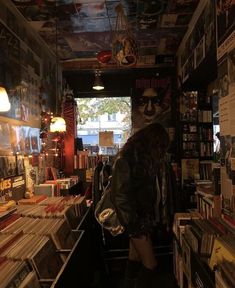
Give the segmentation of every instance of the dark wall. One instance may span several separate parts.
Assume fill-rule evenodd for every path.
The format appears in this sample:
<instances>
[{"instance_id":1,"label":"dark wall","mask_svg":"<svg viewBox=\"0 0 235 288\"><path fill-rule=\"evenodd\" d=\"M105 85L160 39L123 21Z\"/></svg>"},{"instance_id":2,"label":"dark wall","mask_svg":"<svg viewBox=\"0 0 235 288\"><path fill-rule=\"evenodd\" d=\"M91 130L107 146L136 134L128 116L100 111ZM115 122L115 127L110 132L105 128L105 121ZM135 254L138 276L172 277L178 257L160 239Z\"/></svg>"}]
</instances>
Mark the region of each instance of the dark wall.
<instances>
[{"instance_id":1,"label":"dark wall","mask_svg":"<svg viewBox=\"0 0 235 288\"><path fill-rule=\"evenodd\" d=\"M105 87L105 89L101 91L96 91L91 88L94 82L95 74L95 70L71 71L64 71L63 75L69 85L74 92L74 96L78 98L89 97L106 97L131 96L131 92L135 85L135 80L141 78L153 78L158 77L163 78L169 76L174 78L176 74L174 67L161 67L157 68L148 68L142 69L138 68L128 69L115 69L105 70L101 71L101 77Z\"/></svg>"},{"instance_id":2,"label":"dark wall","mask_svg":"<svg viewBox=\"0 0 235 288\"><path fill-rule=\"evenodd\" d=\"M210 82L214 81L217 77L217 58L216 49L215 45L213 46L212 46L210 51L206 56L199 66L193 71L192 72L189 78L185 82L183 85L182 89L188 91L197 90L205 90L208 86Z\"/></svg>"}]
</instances>

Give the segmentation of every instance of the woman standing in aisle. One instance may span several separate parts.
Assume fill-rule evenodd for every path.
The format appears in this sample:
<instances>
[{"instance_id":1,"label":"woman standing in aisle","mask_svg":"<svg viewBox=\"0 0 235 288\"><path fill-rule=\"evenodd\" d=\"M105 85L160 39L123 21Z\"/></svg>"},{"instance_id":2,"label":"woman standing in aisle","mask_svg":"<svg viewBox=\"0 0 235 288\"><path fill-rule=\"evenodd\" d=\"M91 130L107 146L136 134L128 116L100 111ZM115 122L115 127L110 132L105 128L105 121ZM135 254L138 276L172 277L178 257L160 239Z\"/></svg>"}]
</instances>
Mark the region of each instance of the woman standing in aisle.
<instances>
[{"instance_id":1,"label":"woman standing in aisle","mask_svg":"<svg viewBox=\"0 0 235 288\"><path fill-rule=\"evenodd\" d=\"M125 278L125 287L147 288L151 286L157 270L158 264L154 254L151 237L154 227L159 223L168 225L170 219L173 215L172 207L173 203L172 195L168 189L169 185L170 177L169 167L166 160L166 154L169 144L169 139L168 134L163 126L158 123L151 123L131 136L121 150L113 166L111 197L120 221L128 234L130 246Z\"/></svg>"}]
</instances>

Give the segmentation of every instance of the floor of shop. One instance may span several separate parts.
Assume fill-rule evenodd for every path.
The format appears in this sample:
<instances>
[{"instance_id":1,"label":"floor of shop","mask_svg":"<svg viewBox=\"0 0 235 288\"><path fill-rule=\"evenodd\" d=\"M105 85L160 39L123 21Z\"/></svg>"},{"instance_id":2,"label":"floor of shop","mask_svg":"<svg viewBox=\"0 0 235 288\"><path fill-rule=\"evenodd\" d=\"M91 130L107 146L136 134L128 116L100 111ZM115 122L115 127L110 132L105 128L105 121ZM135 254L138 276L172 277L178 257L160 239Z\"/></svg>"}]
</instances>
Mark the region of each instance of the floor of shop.
<instances>
[{"instance_id":1,"label":"floor of shop","mask_svg":"<svg viewBox=\"0 0 235 288\"><path fill-rule=\"evenodd\" d=\"M123 286L124 275L128 252L128 239L122 236L116 238L110 237L107 234L105 238L106 242L101 244L101 249L100 260L98 264L95 279L96 279L93 287L98 288L104 288L109 287L118 288L122 288ZM171 240L167 239L162 239L163 241L156 243L155 249L155 253L158 260L160 272L156 277L155 281L157 285L150 288L177 288L173 270L173 256L171 244Z\"/></svg>"}]
</instances>

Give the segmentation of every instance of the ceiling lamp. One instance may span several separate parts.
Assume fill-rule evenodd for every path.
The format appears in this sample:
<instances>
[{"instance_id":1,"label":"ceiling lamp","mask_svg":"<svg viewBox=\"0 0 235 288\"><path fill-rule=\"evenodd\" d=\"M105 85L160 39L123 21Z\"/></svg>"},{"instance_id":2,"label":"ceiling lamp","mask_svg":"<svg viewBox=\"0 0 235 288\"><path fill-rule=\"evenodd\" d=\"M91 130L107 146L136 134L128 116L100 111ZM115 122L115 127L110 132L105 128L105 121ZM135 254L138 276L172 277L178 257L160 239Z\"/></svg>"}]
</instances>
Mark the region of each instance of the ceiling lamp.
<instances>
[{"instance_id":1,"label":"ceiling lamp","mask_svg":"<svg viewBox=\"0 0 235 288\"><path fill-rule=\"evenodd\" d=\"M102 90L104 89L104 85L103 84L100 75L101 77L100 71L96 71L95 74L95 80L92 88L95 90Z\"/></svg>"},{"instance_id":2,"label":"ceiling lamp","mask_svg":"<svg viewBox=\"0 0 235 288\"><path fill-rule=\"evenodd\" d=\"M51 119L50 126L50 132L65 132L66 130L66 122L65 122L64 118L59 115L58 114L58 75L58 61L59 63L58 56L58 21L57 16L56 14L55 27L55 36L56 54L56 115Z\"/></svg>"},{"instance_id":3,"label":"ceiling lamp","mask_svg":"<svg viewBox=\"0 0 235 288\"><path fill-rule=\"evenodd\" d=\"M9 101L8 95L5 88L1 86L0 87L0 112L6 112L10 110L11 106L10 102Z\"/></svg>"}]
</instances>

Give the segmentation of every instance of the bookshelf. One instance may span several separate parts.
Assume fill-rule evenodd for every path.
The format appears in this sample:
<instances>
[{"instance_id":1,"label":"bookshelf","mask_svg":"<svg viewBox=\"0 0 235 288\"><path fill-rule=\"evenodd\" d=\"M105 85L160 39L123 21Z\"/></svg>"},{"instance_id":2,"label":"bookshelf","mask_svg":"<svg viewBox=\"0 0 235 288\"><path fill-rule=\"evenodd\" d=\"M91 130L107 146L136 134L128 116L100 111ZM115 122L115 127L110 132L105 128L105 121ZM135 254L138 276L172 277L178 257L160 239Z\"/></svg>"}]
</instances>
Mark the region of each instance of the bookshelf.
<instances>
[{"instance_id":1,"label":"bookshelf","mask_svg":"<svg viewBox=\"0 0 235 288\"><path fill-rule=\"evenodd\" d=\"M193 91L186 91L181 93L180 100L180 105L179 109L180 113L180 132L181 138L180 149L181 158L185 159L194 158L199 158L201 161L206 160L211 160L213 156L213 133L212 114L212 110L210 97L207 96L205 92Z\"/></svg>"},{"instance_id":2,"label":"bookshelf","mask_svg":"<svg viewBox=\"0 0 235 288\"><path fill-rule=\"evenodd\" d=\"M180 118L180 141L179 146L181 162L181 181L185 203L185 207L190 208L194 208L196 204L194 195L195 189L194 181L199 179L202 180L212 180L213 146L213 130L212 115L211 98L203 91L185 91L181 93L179 110Z\"/></svg>"},{"instance_id":3,"label":"bookshelf","mask_svg":"<svg viewBox=\"0 0 235 288\"><path fill-rule=\"evenodd\" d=\"M195 210L190 210L184 213L176 213L174 221L173 230L175 236L173 245L174 261L174 273L180 288L203 287L224 287L222 288L234 287L235 248L235 221L225 214L223 214L221 195L217 192L219 191L216 187L216 179L213 178L213 181L196 181L196 190L197 206Z\"/></svg>"}]
</instances>

